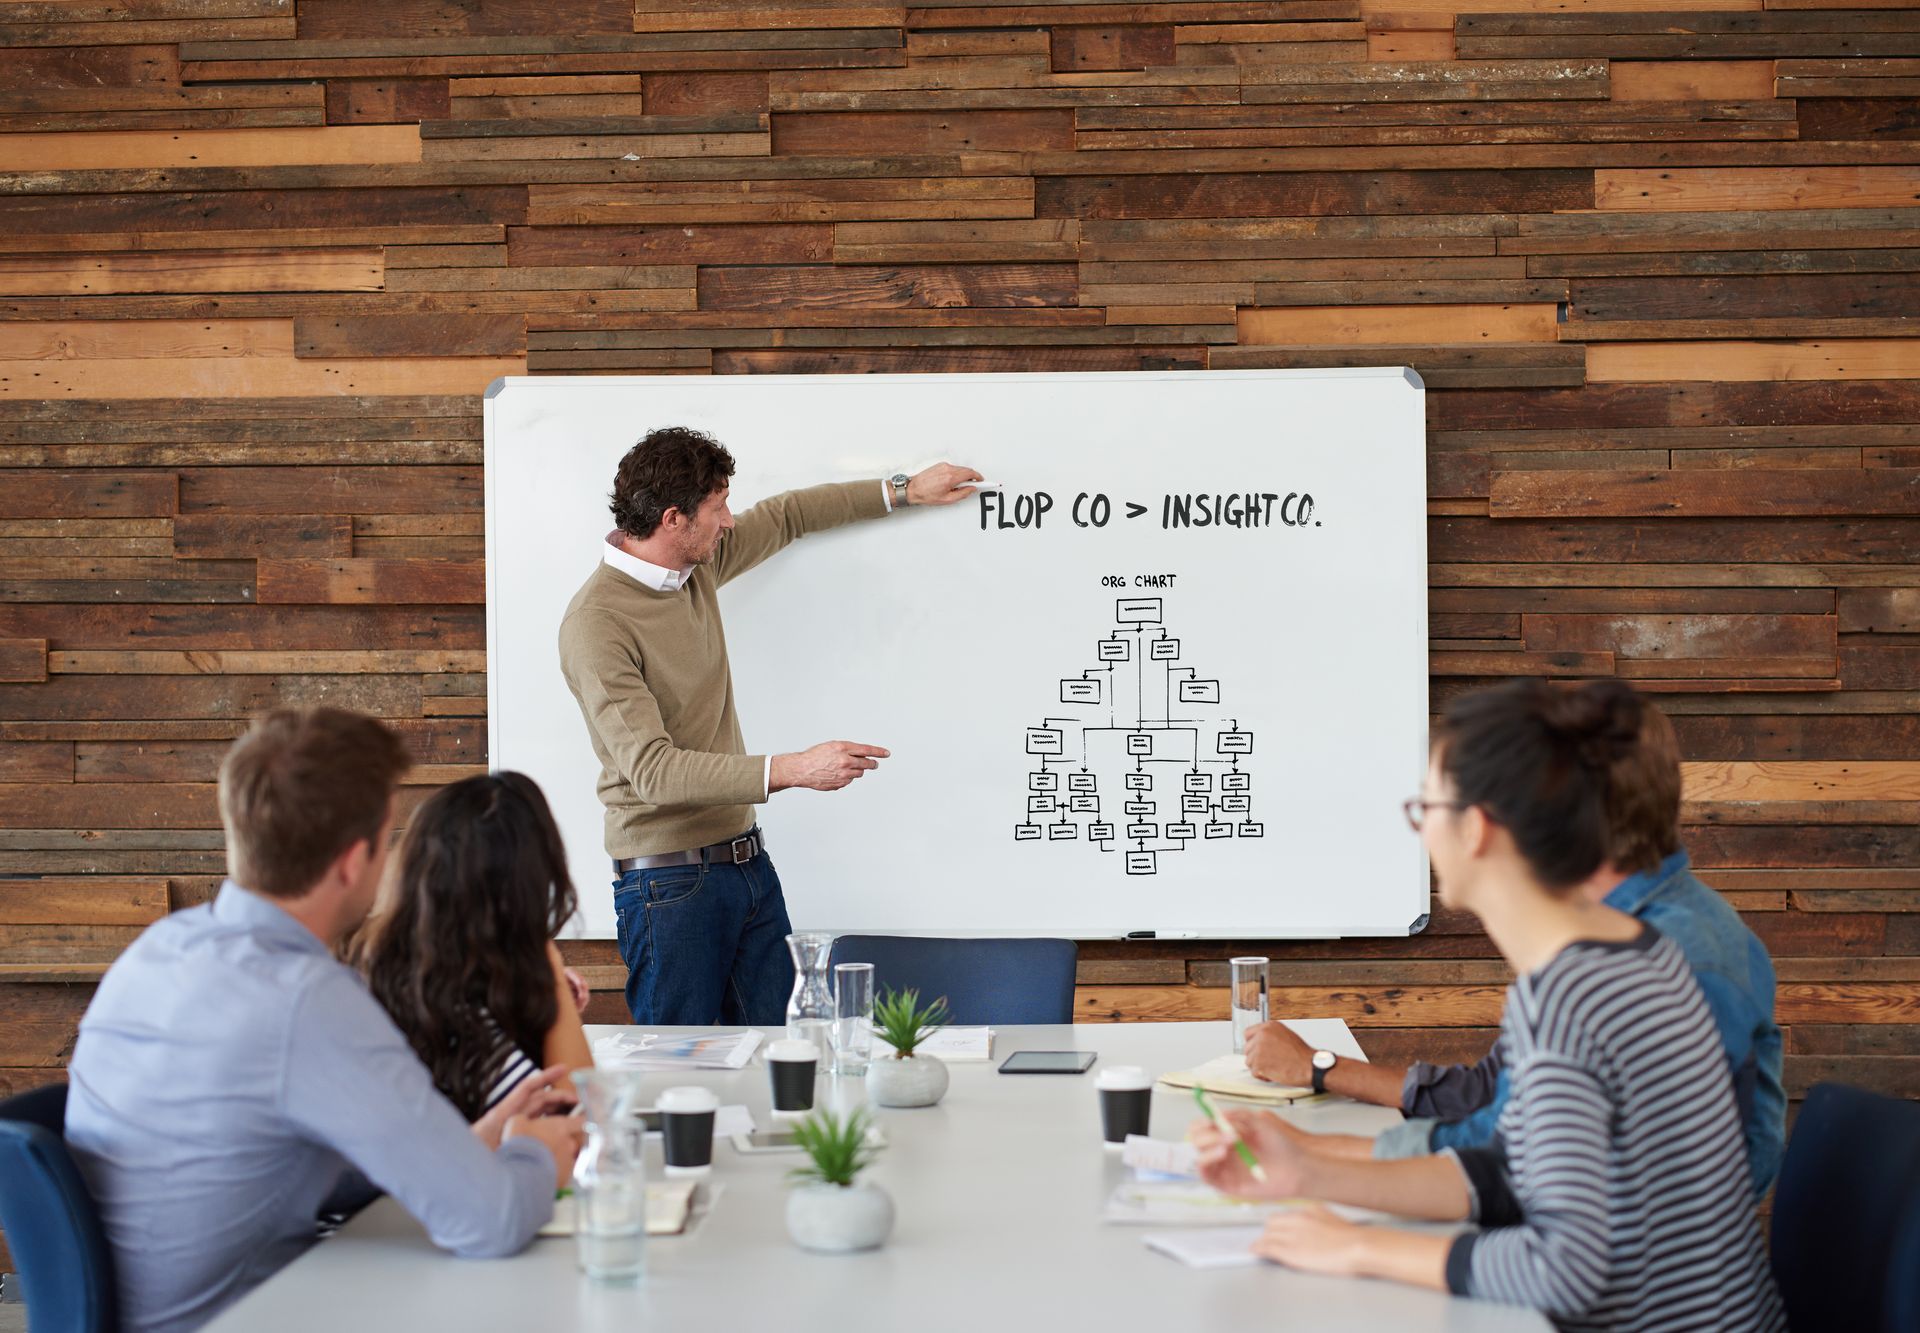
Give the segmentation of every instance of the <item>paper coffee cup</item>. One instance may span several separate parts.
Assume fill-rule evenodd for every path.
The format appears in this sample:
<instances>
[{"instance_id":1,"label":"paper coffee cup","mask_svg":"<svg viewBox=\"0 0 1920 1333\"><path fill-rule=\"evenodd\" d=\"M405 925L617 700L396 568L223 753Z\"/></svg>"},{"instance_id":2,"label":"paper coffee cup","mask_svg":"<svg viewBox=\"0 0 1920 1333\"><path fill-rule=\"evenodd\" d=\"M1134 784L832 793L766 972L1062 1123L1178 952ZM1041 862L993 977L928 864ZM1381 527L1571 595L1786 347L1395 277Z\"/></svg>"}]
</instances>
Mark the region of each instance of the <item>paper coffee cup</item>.
<instances>
[{"instance_id":1,"label":"paper coffee cup","mask_svg":"<svg viewBox=\"0 0 1920 1333\"><path fill-rule=\"evenodd\" d=\"M706 1174L711 1168L715 1119L719 1104L716 1094L706 1087L685 1086L668 1089L660 1095L656 1105L661 1116L666 1173L670 1175Z\"/></svg>"},{"instance_id":2,"label":"paper coffee cup","mask_svg":"<svg viewBox=\"0 0 1920 1333\"><path fill-rule=\"evenodd\" d=\"M1101 1108L1103 1137L1109 1150L1119 1151L1129 1134L1147 1135L1149 1131L1153 1081L1142 1068L1135 1066L1108 1066L1097 1075L1096 1082Z\"/></svg>"},{"instance_id":3,"label":"paper coffee cup","mask_svg":"<svg viewBox=\"0 0 1920 1333\"><path fill-rule=\"evenodd\" d=\"M771 1086L772 1108L778 1114L792 1115L805 1113L813 1108L815 1087L818 1069L819 1047L812 1042L795 1039L782 1039L771 1043L766 1050Z\"/></svg>"}]
</instances>

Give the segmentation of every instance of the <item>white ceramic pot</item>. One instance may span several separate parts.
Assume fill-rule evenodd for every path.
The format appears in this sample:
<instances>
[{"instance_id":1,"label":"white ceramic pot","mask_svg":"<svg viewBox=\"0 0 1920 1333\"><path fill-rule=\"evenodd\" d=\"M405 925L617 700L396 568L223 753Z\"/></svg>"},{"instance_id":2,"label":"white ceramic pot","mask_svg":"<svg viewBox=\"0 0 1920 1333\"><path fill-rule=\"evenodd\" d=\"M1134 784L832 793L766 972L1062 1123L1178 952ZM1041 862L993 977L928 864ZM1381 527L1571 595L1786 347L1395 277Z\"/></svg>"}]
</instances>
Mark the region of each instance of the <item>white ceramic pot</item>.
<instances>
[{"instance_id":1,"label":"white ceramic pot","mask_svg":"<svg viewBox=\"0 0 1920 1333\"><path fill-rule=\"evenodd\" d=\"M870 1100L883 1107L908 1108L934 1105L943 1097L949 1086L949 1073L943 1061L931 1055L917 1054L903 1058L890 1053L876 1055L869 1065L867 1076L867 1093Z\"/></svg>"},{"instance_id":2,"label":"white ceramic pot","mask_svg":"<svg viewBox=\"0 0 1920 1333\"><path fill-rule=\"evenodd\" d=\"M877 1248L886 1240L893 1226L894 1208L889 1195L877 1186L858 1183L848 1187L813 1182L793 1189L788 1196L786 1219L790 1236L802 1249L823 1253L847 1253Z\"/></svg>"}]
</instances>

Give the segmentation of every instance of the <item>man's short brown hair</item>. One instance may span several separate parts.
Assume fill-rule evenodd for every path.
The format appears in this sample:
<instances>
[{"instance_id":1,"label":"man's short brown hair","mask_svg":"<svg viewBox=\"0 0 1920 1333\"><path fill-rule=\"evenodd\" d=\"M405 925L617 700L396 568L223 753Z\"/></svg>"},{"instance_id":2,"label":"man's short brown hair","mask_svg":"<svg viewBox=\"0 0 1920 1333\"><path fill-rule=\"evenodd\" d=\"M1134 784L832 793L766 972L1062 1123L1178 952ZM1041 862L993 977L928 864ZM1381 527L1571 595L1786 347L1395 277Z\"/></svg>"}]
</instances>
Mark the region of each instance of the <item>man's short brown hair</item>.
<instances>
[{"instance_id":1,"label":"man's short brown hair","mask_svg":"<svg viewBox=\"0 0 1920 1333\"><path fill-rule=\"evenodd\" d=\"M345 710L323 707L310 710L277 710L260 718L230 749L220 768L218 797L228 845L230 875L246 888L272 897L297 898L316 884L334 861L355 843L383 838L393 789L411 763L401 738L374 719Z\"/></svg>"},{"instance_id":2,"label":"man's short brown hair","mask_svg":"<svg viewBox=\"0 0 1920 1333\"><path fill-rule=\"evenodd\" d=\"M1637 743L1609 765L1607 806L1609 863L1616 869L1634 874L1652 870L1680 848L1679 824L1682 784L1678 740L1671 722L1644 694Z\"/></svg>"},{"instance_id":3,"label":"man's short brown hair","mask_svg":"<svg viewBox=\"0 0 1920 1333\"><path fill-rule=\"evenodd\" d=\"M670 507L692 517L707 498L727 484L736 467L731 455L713 436L695 429L677 426L654 429L630 448L619 465L609 504L617 528L635 539L651 537Z\"/></svg>"}]
</instances>

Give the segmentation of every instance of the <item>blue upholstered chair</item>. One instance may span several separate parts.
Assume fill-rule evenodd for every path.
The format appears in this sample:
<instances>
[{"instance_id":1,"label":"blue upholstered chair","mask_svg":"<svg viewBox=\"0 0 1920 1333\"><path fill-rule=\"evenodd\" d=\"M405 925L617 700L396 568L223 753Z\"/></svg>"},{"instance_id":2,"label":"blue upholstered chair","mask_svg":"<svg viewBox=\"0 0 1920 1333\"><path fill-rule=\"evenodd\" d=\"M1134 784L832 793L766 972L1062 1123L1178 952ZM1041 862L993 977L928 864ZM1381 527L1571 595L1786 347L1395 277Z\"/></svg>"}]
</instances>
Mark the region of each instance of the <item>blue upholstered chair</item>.
<instances>
[{"instance_id":1,"label":"blue upholstered chair","mask_svg":"<svg viewBox=\"0 0 1920 1333\"><path fill-rule=\"evenodd\" d=\"M876 991L915 988L925 998L946 996L951 1022L962 1025L1061 1024L1072 1022L1077 945L1071 940L1043 938L944 938L847 934L834 940L831 963L874 963Z\"/></svg>"},{"instance_id":2,"label":"blue upholstered chair","mask_svg":"<svg viewBox=\"0 0 1920 1333\"><path fill-rule=\"evenodd\" d=\"M1840 1084L1820 1084L1810 1091L1791 1136L1772 1209L1771 1258L1793 1330L1843 1329L1863 1333L1920 1328L1920 1103L1896 1100Z\"/></svg>"},{"instance_id":3,"label":"blue upholstered chair","mask_svg":"<svg viewBox=\"0 0 1920 1333\"><path fill-rule=\"evenodd\" d=\"M59 1083L0 1101L0 1222L20 1277L33 1333L114 1333L118 1324L111 1254L92 1200L63 1140L67 1087Z\"/></svg>"}]
</instances>

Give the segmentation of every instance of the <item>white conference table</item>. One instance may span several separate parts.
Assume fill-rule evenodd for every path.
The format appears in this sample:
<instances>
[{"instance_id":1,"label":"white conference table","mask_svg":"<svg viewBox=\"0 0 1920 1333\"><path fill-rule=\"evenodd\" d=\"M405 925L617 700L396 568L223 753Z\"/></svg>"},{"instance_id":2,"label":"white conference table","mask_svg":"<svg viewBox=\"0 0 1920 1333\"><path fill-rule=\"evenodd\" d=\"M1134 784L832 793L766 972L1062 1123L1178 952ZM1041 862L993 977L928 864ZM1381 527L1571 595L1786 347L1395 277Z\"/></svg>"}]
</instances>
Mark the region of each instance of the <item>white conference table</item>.
<instances>
[{"instance_id":1,"label":"white conference table","mask_svg":"<svg viewBox=\"0 0 1920 1333\"><path fill-rule=\"evenodd\" d=\"M725 1140L715 1144L712 1207L682 1236L648 1238L645 1277L638 1285L596 1284L577 1271L572 1238L538 1239L518 1257L468 1262L443 1254L390 1198L380 1201L213 1321L215 1333L369 1333L373 1330L697 1330L923 1333L1052 1327L1075 1330L1246 1330L1311 1326L1316 1333L1543 1330L1547 1322L1528 1311L1371 1281L1312 1276L1269 1265L1202 1272L1145 1249L1141 1227L1102 1223L1103 1204L1129 1172L1102 1145L1094 1076L1005 1076L996 1065L1017 1049L1086 1049L1099 1053L1097 1065L1139 1064L1153 1074L1188 1068L1229 1048L1227 1022L1009 1027L996 1028L991 1063L953 1063L951 1089L936 1108L876 1112L888 1142L868 1176L892 1194L898 1214L894 1234L878 1252L835 1256L809 1254L792 1245L784 1228L785 1177L794 1153L740 1155ZM704 1084L769 1124L768 1076L759 1056L743 1071L645 1074L644 1101L671 1084ZM1398 1119L1396 1112L1337 1099L1287 1109L1287 1115L1307 1130L1369 1134ZM1151 1129L1157 1138L1179 1138L1195 1115L1190 1095L1156 1088ZM815 1103L844 1108L865 1102L863 1080L824 1076ZM657 1137L649 1148L649 1178L659 1178Z\"/></svg>"}]
</instances>

